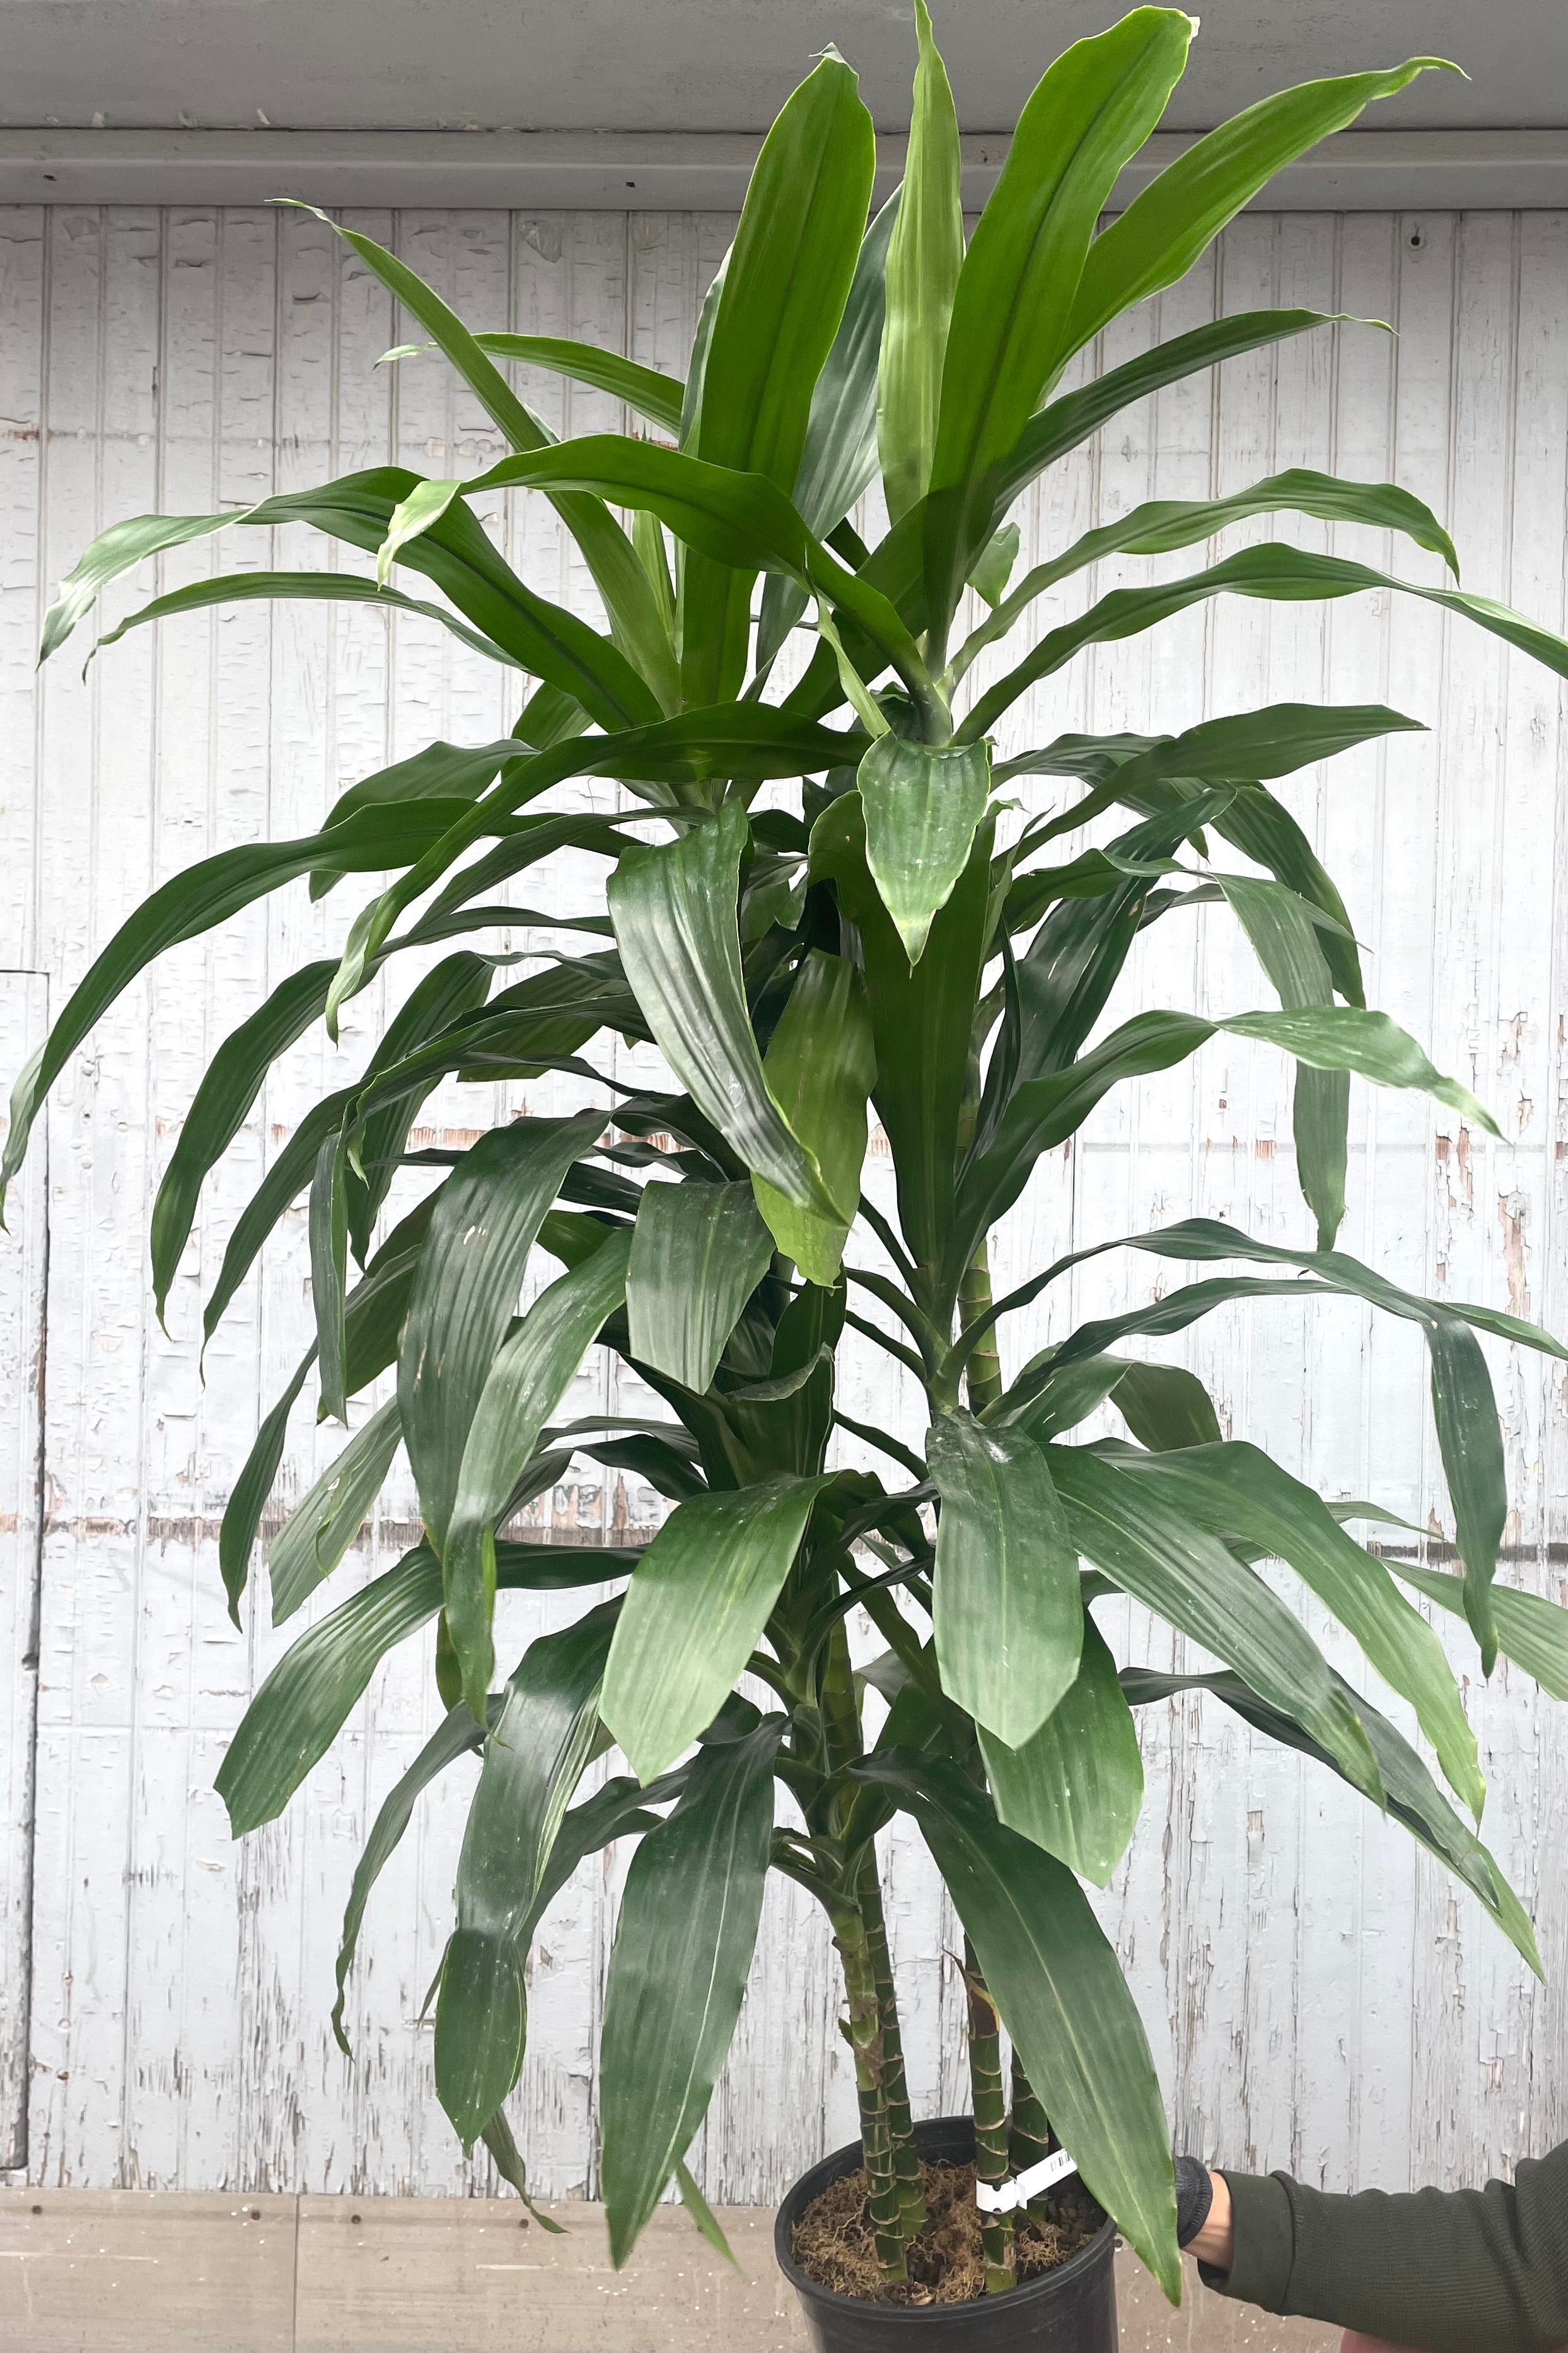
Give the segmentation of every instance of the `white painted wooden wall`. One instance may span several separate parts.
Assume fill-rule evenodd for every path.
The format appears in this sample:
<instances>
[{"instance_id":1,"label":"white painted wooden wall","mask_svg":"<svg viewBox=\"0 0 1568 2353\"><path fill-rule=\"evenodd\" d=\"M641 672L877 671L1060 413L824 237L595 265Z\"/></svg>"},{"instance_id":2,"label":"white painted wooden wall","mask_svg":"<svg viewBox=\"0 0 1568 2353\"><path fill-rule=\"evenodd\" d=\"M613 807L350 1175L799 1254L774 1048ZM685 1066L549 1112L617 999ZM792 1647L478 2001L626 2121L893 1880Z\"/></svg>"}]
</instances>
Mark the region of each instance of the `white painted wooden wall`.
<instances>
[{"instance_id":1,"label":"white painted wooden wall","mask_svg":"<svg viewBox=\"0 0 1568 2353\"><path fill-rule=\"evenodd\" d=\"M300 887L166 961L100 1029L62 1081L0 1261L0 1508L7 1826L0 1857L0 2141L35 2180L101 2186L447 2190L469 2179L434 2099L420 2003L444 1938L465 1773L434 1794L374 1898L349 2009L359 2063L346 2065L327 2033L336 1926L367 1817L436 1716L427 1656L399 1653L285 1820L234 1848L211 1783L226 1737L284 1637L224 1615L215 1540L228 1486L308 1331L303 1216L296 1212L197 1371L198 1307L239 1204L330 1069L357 1069L381 1015L362 997L337 1058L318 1039L291 1055L212 1184L162 1333L150 1312L147 1208L206 1056L290 962L340 936L354 885L311 911ZM493 430L438 362L374 371L400 330L384 295L316 221L296 213L73 209L0 211L0 1029L7 1079L68 987L151 884L226 843L311 830L337 786L437 734L484 741L513 716L504 684L430 626L340 608L240 607L131 638L79 680L75 648L36 681L32 650L46 595L97 529L136 511L204 511L385 459L467 472L496 454ZM1464 2178L1550 2145L1568 2128L1568 1746L1563 1719L1507 1670L1468 1695L1493 1792L1485 1829L1535 1913L1552 1982L1542 1991L1468 1896L1341 1787L1205 1706L1148 1712L1145 1822L1105 1903L1188 2147L1335 2183ZM1506 1140L1495 1145L1419 1098L1357 1095L1347 1245L1416 1288L1504 1303L1568 1331L1568 855L1562 701L1554 680L1456 620L1380 595L1326 608L1225 603L1081 660L1007 729L1007 750L1069 726L1167 728L1287 695L1393 702L1434 731L1365 749L1286 787L1347 892L1380 1001L1497 1108ZM1152 495L1210 495L1291 463L1403 481L1452 523L1471 584L1563 627L1568 332L1563 216L1247 217L1190 281L1107 337L1102 364L1224 310L1280 301L1393 322L1299 340L1132 409L1026 505L1025 559ZM1001 1284L1075 1244L1200 1211L1304 1240L1282 1066L1229 1043L1112 1104L1042 1170L999 1248ZM1414 1330L1322 1302L1211 1320L1190 1337L1230 1423L1337 1493L1369 1493L1449 1535ZM717 216L363 215L477 324L585 335L676 370L731 224ZM710 2194L761 2200L853 2125L826 1934L804 1895L781 1883L771 1899L745 2017L702 2151ZM519 2132L541 2187L594 2190L596 2014L615 1915L616 1866L593 1866L552 1915L535 1963ZM1494 1349L1516 1507L1503 1575L1563 1599L1568 1536L1568 1393L1548 1361ZM928 2112L961 2102L952 1924L916 1841L891 1851L892 1910L917 2102ZM1158 925L1130 984L1140 1001L1234 1010L1269 999L1221 911ZM1082 1271L1008 1354L1182 1276L1112 1255ZM541 503L516 502L499 527L546 591L586 597ZM646 1520L652 1498L583 1482L551 1507L584 1527ZM610 403L540 380L529 392L563 433L621 421ZM1436 580L1435 559L1293 519L1279 529ZM239 533L167 560L161 585L268 558ZM384 1567L406 1540L406 1485L336 1581ZM1102 1618L1125 1655L1167 1663L1180 1648L1121 1607ZM39 1396L45 1409L36 1760L30 1678ZM850 1404L912 1419L900 1379L858 1359ZM502 1106L450 1090L431 1126L468 1133ZM306 1414L290 1440L289 1493L322 1461ZM563 1613L505 1596L511 1642ZM47 1385L37 1380L47 1178ZM582 905L587 872L566 877L546 913ZM1150 566L1103 565L1096 592Z\"/></svg>"}]
</instances>

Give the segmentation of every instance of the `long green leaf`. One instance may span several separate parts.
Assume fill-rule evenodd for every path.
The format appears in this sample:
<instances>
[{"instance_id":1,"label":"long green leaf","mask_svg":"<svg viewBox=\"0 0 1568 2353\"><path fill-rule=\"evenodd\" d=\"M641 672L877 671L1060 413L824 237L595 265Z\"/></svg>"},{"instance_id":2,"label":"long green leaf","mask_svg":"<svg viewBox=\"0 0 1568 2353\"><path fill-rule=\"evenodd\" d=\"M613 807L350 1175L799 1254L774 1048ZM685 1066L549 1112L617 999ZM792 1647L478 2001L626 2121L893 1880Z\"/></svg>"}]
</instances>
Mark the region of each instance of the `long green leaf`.
<instances>
[{"instance_id":1,"label":"long green leaf","mask_svg":"<svg viewBox=\"0 0 1568 2353\"><path fill-rule=\"evenodd\" d=\"M114 645L133 628L216 607L246 601L356 603L372 605L392 613L405 612L436 621L471 649L501 665L520 670L525 666L516 655L479 629L469 628L449 609L404 594L374 579L331 571L279 572L250 571L208 577L153 599L129 614L96 641L93 655Z\"/></svg>"},{"instance_id":2,"label":"long green leaf","mask_svg":"<svg viewBox=\"0 0 1568 2353\"><path fill-rule=\"evenodd\" d=\"M769 1041L763 1067L768 1092L790 1126L818 1164L825 1187L843 1214L831 1221L797 1207L759 1176L752 1178L759 1207L778 1247L815 1285L826 1287L837 1281L845 1243L858 1207L868 1137L867 1101L876 1082L876 1057L865 985L851 960L813 947L801 961L788 1000Z\"/></svg>"},{"instance_id":3,"label":"long green leaf","mask_svg":"<svg viewBox=\"0 0 1568 2353\"><path fill-rule=\"evenodd\" d=\"M542 1293L489 1364L467 1433L442 1555L445 1625L462 1675L462 1695L476 1719L481 1719L494 1662L491 1627L495 1584L495 1532L536 1449L542 1430L577 1372L585 1350L625 1298L630 1236L623 1230L605 1230L599 1248Z\"/></svg>"},{"instance_id":4,"label":"long green leaf","mask_svg":"<svg viewBox=\"0 0 1568 2353\"><path fill-rule=\"evenodd\" d=\"M300 1636L269 1673L235 1732L215 1785L226 1806L235 1837L277 1818L312 1767L325 1755L385 1652L435 1618L442 1601L440 1564L427 1545L421 1545ZM498 1585L508 1588L553 1590L597 1585L631 1571L638 1556L634 1550L516 1544L498 1547Z\"/></svg>"},{"instance_id":5,"label":"long green leaf","mask_svg":"<svg viewBox=\"0 0 1568 2353\"><path fill-rule=\"evenodd\" d=\"M710 1388L719 1361L749 1297L770 1268L773 1244L747 1182L719 1186L688 1181L674 1185L651 1182L645 1187L637 1212L626 1286L626 1309L632 1356L700 1394Z\"/></svg>"},{"instance_id":6,"label":"long green leaf","mask_svg":"<svg viewBox=\"0 0 1568 2353\"><path fill-rule=\"evenodd\" d=\"M1378 1674L1414 1707L1421 1729L1434 1746L1450 1785L1479 1820L1486 1795L1474 1738L1440 1644L1426 1620L1399 1593L1385 1567L1353 1543L1315 1492L1293 1479L1258 1448L1236 1442L1171 1451L1129 1459L1129 1471L1152 1482L1193 1524L1286 1561L1355 1639Z\"/></svg>"},{"instance_id":7,"label":"long green leaf","mask_svg":"<svg viewBox=\"0 0 1568 2353\"><path fill-rule=\"evenodd\" d=\"M1568 1610L1542 1596L1493 1584L1489 1595L1501 1652L1532 1677L1551 1697L1568 1703ZM1465 1578L1394 1558L1388 1562L1394 1575L1447 1611L1465 1616Z\"/></svg>"},{"instance_id":8,"label":"long green leaf","mask_svg":"<svg viewBox=\"0 0 1568 2353\"><path fill-rule=\"evenodd\" d=\"M747 1664L796 1554L814 1503L826 1478L779 1475L742 1489L700 1494L677 1506L648 1546L628 1592L607 1666L602 1712L605 1723L644 1783L663 1771L709 1724Z\"/></svg>"},{"instance_id":9,"label":"long green leaf","mask_svg":"<svg viewBox=\"0 0 1568 2353\"><path fill-rule=\"evenodd\" d=\"M496 960L462 950L438 963L420 978L388 1024L361 1078L351 1122L357 1169L349 1169L344 1176L347 1235L356 1256L363 1262L378 1215L384 1203L413 1122L435 1082L437 1072L425 1068L402 1080L396 1077L426 1047L479 1011L488 997Z\"/></svg>"},{"instance_id":10,"label":"long green leaf","mask_svg":"<svg viewBox=\"0 0 1568 2353\"><path fill-rule=\"evenodd\" d=\"M975 833L984 817L990 790L989 747L979 744L958 750L934 749L889 733L872 743L860 762L857 781L865 817L867 864L913 967L924 953L933 917L951 897L968 863Z\"/></svg>"},{"instance_id":11,"label":"long green leaf","mask_svg":"<svg viewBox=\"0 0 1568 2353\"><path fill-rule=\"evenodd\" d=\"M915 1817L970 1938L1021 2063L1085 2183L1175 2304L1181 2288L1170 2134L1157 2076L1135 2004L1111 1948L1070 1871L1034 1843L998 1822L987 1801L955 1767L901 1748L858 1766L857 1777L886 1789Z\"/></svg>"},{"instance_id":12,"label":"long green leaf","mask_svg":"<svg viewBox=\"0 0 1568 2353\"><path fill-rule=\"evenodd\" d=\"M1020 1429L988 1429L963 1412L938 1416L928 1433L925 1451L941 1500L933 1594L936 1650L944 1692L1008 1747L1020 1748L1033 1737L1072 1684L1079 1670L1084 1624L1077 1559L1044 1453Z\"/></svg>"},{"instance_id":13,"label":"long green leaf","mask_svg":"<svg viewBox=\"0 0 1568 2353\"><path fill-rule=\"evenodd\" d=\"M353 2055L343 2027L347 1981L370 1894L405 1834L420 1795L438 1776L465 1755L478 1748L485 1736L466 1707L456 1705L384 1799L356 1865L345 1910L335 1968L337 1992L331 2017L334 2037L346 2057Z\"/></svg>"},{"instance_id":14,"label":"long green leaf","mask_svg":"<svg viewBox=\"0 0 1568 2353\"><path fill-rule=\"evenodd\" d=\"M300 1500L268 1549L268 1570L274 1625L284 1622L331 1571L353 1543L384 1482L402 1437L397 1401L393 1398L371 1417Z\"/></svg>"},{"instance_id":15,"label":"long green leaf","mask_svg":"<svg viewBox=\"0 0 1568 2353\"><path fill-rule=\"evenodd\" d=\"M1069 325L1058 353L1062 364L1111 319L1183 277L1219 231L1281 168L1322 139L1352 122L1367 104L1398 92L1425 69L1457 70L1445 59L1421 57L1389 69L1307 83L1264 99L1198 141L1156 177L1096 241L1078 284Z\"/></svg>"},{"instance_id":16,"label":"long green leaf","mask_svg":"<svg viewBox=\"0 0 1568 2353\"><path fill-rule=\"evenodd\" d=\"M514 1311L529 1251L568 1166L591 1146L605 1123L603 1113L588 1113L568 1120L529 1120L489 1132L469 1150L442 1192L416 1277L399 1354L398 1393L404 1432L429 1537L437 1548L444 1546L469 1430L499 1346Z\"/></svg>"},{"instance_id":17,"label":"long green leaf","mask_svg":"<svg viewBox=\"0 0 1568 2353\"><path fill-rule=\"evenodd\" d=\"M1333 979L1321 943L1321 932L1303 899L1282 884L1249 877L1221 875L1216 880L1286 1007L1332 1004ZM1300 1186L1317 1224L1319 1248L1331 1249L1344 1216L1348 1150L1349 1073L1315 1071L1309 1066L1298 1070L1293 1098L1293 1126Z\"/></svg>"},{"instance_id":18,"label":"long green leaf","mask_svg":"<svg viewBox=\"0 0 1568 2353\"><path fill-rule=\"evenodd\" d=\"M1491 1675L1499 1644L1489 1594L1508 1513L1507 1482L1500 1419L1486 1363L1474 1332L1458 1316L1439 1314L1426 1326L1434 1418L1456 1519L1456 1539L1465 1567L1465 1609L1480 1651L1484 1674Z\"/></svg>"},{"instance_id":19,"label":"long green leaf","mask_svg":"<svg viewBox=\"0 0 1568 2353\"><path fill-rule=\"evenodd\" d=\"M789 99L769 132L754 168L710 331L694 414L681 442L694 457L718 468L761 474L787 498L794 490L802 459L814 389L839 327L865 230L875 166L875 134L852 71L835 56L825 58ZM679 621L683 699L689 704L722 701L737 692L743 678L750 626L751 573L693 547L682 565Z\"/></svg>"},{"instance_id":20,"label":"long green leaf","mask_svg":"<svg viewBox=\"0 0 1568 2353\"><path fill-rule=\"evenodd\" d=\"M1376 1756L1386 1795L1386 1810L1468 1886L1539 1977L1542 1966L1530 1920L1489 1852L1445 1800L1417 1754L1386 1718L1346 1685ZM1132 1706L1145 1704L1193 1688L1211 1691L1266 1736L1301 1751L1345 1778L1336 1759L1321 1746L1289 1712L1272 1707L1235 1674L1171 1676L1142 1669L1123 1670L1120 1680Z\"/></svg>"},{"instance_id":21,"label":"long green leaf","mask_svg":"<svg viewBox=\"0 0 1568 2353\"><path fill-rule=\"evenodd\" d=\"M532 1642L509 1681L498 1721L486 1744L479 1782L470 1809L457 1873L457 1926L444 1966L436 2019L435 2067L437 2095L465 2145L471 2144L510 2092L521 2063L525 2010L521 1936L574 1788L586 1765L597 1726L599 1689L618 1603L603 1604L564 1630Z\"/></svg>"},{"instance_id":22,"label":"long green leaf","mask_svg":"<svg viewBox=\"0 0 1568 2353\"><path fill-rule=\"evenodd\" d=\"M1160 1364L1138 1363L1128 1366L1114 1388L1115 1405L1137 1440L1152 1451L1221 1443L1223 1433L1213 1401L1201 1381L1183 1367Z\"/></svg>"},{"instance_id":23,"label":"long green leaf","mask_svg":"<svg viewBox=\"0 0 1568 2353\"><path fill-rule=\"evenodd\" d=\"M1268 543L1243 549L1202 572L1149 588L1114 590L1073 621L1048 633L1032 651L979 700L958 731L959 741L975 741L986 735L1026 689L1058 670L1083 648L1135 635L1210 596L1226 592L1270 601L1329 600L1371 589L1390 588L1463 615L1563 676L1568 676L1568 641L1493 600L1456 589L1421 586L1347 559Z\"/></svg>"},{"instance_id":24,"label":"long green leaf","mask_svg":"<svg viewBox=\"0 0 1568 2353\"><path fill-rule=\"evenodd\" d=\"M736 913L741 859L748 833L744 813L731 802L713 819L671 844L626 851L608 881L607 899L625 969L659 1049L699 1109L746 1164L799 1208L835 1220L838 1213L813 1155L791 1129L769 1092L744 999Z\"/></svg>"},{"instance_id":25,"label":"long green leaf","mask_svg":"<svg viewBox=\"0 0 1568 2353\"><path fill-rule=\"evenodd\" d=\"M1075 43L1049 69L1023 109L1003 170L976 227L954 290L924 530L929 617L940 639L973 564L990 537L995 519L992 475L1010 452L1066 353L1071 311L1097 222L1119 173L1152 131L1183 70L1192 20L1175 9L1139 7L1105 33Z\"/></svg>"},{"instance_id":26,"label":"long green leaf","mask_svg":"<svg viewBox=\"0 0 1568 2353\"><path fill-rule=\"evenodd\" d=\"M1307 1726L1362 1791L1381 1805L1384 1792L1358 1711L1295 1616L1219 1539L1194 1524L1146 1477L1088 1449L1051 1446L1047 1454L1075 1548L1125 1590L1237 1671L1258 1694Z\"/></svg>"},{"instance_id":27,"label":"long green leaf","mask_svg":"<svg viewBox=\"0 0 1568 2353\"><path fill-rule=\"evenodd\" d=\"M783 1723L774 1718L742 1739L708 1746L693 1762L684 1796L666 1823L642 1840L626 1879L607 1978L599 2074L605 2199L612 2263L623 2265L704 2117L737 2023L762 1914L773 1822L773 1767Z\"/></svg>"},{"instance_id":28,"label":"long green leaf","mask_svg":"<svg viewBox=\"0 0 1568 2353\"><path fill-rule=\"evenodd\" d=\"M877 437L889 517L894 523L928 491L936 439L943 364L953 300L964 255L959 131L951 86L932 34L925 0L914 0L919 54L900 210L888 255L886 314L878 378Z\"/></svg>"},{"instance_id":29,"label":"long green leaf","mask_svg":"<svg viewBox=\"0 0 1568 2353\"><path fill-rule=\"evenodd\" d=\"M1027 1742L1010 1747L982 1726L978 1736L998 1819L1098 1885L1105 1887L1125 1851L1142 1805L1143 1774L1138 1736L1111 1654L1091 1619L1085 1612L1082 1651L1076 1680Z\"/></svg>"},{"instance_id":30,"label":"long green leaf","mask_svg":"<svg viewBox=\"0 0 1568 2353\"><path fill-rule=\"evenodd\" d=\"M671 712L679 706L673 648L658 609L651 584L621 527L600 500L576 493L555 498L556 510L579 547L602 596L616 648L650 687L661 708ZM539 448L553 437L513 391L479 343L419 275L374 239L344 227L314 206L305 206L346 242L418 321L460 373L513 449Z\"/></svg>"},{"instance_id":31,"label":"long green leaf","mask_svg":"<svg viewBox=\"0 0 1568 2353\"><path fill-rule=\"evenodd\" d=\"M283 1453L289 1419L316 1357L313 1343L301 1359L288 1386L267 1414L230 1494L219 1533L219 1565L232 1621L239 1627L239 1602L247 1579L249 1558Z\"/></svg>"},{"instance_id":32,"label":"long green leaf","mask_svg":"<svg viewBox=\"0 0 1568 2353\"><path fill-rule=\"evenodd\" d=\"M552 372L617 397L651 422L672 433L679 431L685 383L600 347L568 339L497 332L480 332L472 335L473 346L492 357L516 360ZM376 364L384 365L441 348L437 343L398 346L382 354Z\"/></svg>"},{"instance_id":33,"label":"long green leaf","mask_svg":"<svg viewBox=\"0 0 1568 2353\"><path fill-rule=\"evenodd\" d=\"M884 319L886 259L900 198L896 192L868 227L837 335L816 384L793 501L808 529L820 539L834 532L871 481L877 470L878 362ZM775 573L766 577L758 628L756 662L759 672L765 671L805 609L808 596L796 582Z\"/></svg>"}]
</instances>

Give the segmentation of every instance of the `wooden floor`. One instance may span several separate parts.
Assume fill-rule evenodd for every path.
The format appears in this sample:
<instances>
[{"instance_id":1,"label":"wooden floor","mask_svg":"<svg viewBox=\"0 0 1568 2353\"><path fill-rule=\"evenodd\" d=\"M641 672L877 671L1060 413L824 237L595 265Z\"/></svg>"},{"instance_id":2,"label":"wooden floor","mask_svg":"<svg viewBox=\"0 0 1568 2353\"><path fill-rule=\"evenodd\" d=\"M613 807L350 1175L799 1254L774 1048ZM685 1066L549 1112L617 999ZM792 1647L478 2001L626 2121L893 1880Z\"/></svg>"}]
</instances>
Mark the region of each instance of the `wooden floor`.
<instances>
[{"instance_id":1,"label":"wooden floor","mask_svg":"<svg viewBox=\"0 0 1568 2353\"><path fill-rule=\"evenodd\" d=\"M721 2217L743 2271L739 2278L711 2255L679 2209L661 2209L625 2273L610 2269L599 2210L578 2203L552 2208L569 2233L552 2237L525 2221L516 2201L26 2190L0 2191L0 2353L792 2353L806 2345L796 2307L773 2261L769 2210L724 2209ZM1122 2353L1187 2348L1191 2353L1327 2353L1339 2333L1300 2322L1281 2322L1206 2295L1190 2272L1184 2307L1173 2314L1133 2258L1118 2257Z\"/></svg>"}]
</instances>

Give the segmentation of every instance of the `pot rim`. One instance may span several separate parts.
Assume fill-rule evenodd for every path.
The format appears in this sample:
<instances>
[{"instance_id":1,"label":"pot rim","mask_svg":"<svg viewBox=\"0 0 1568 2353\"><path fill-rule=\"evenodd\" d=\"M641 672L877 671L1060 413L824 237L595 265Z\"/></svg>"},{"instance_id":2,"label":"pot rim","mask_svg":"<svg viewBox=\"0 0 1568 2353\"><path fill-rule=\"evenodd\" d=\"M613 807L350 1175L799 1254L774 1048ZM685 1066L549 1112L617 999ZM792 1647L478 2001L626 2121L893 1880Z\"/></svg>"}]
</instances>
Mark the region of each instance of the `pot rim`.
<instances>
[{"instance_id":1,"label":"pot rim","mask_svg":"<svg viewBox=\"0 0 1568 2353\"><path fill-rule=\"evenodd\" d=\"M847 2314L879 2313L896 2324L935 2325L951 2321L951 2316L987 2306L1013 2310L1025 2299L1038 2300L1105 2257L1108 2234L1112 2251L1118 2235L1116 2223L1109 2215L1091 2239L1061 2263L1020 2284L1003 2297L970 2298L941 2305L915 2306L884 2305L834 2290L812 2279L795 2262L790 2243L794 2225L785 2226L785 2211L802 2185L818 2172L826 2175L816 2195L862 2161L862 2146L858 2140L831 2152L790 2184L776 2210L773 2234L775 2259L788 2284L800 2295ZM912 2127L917 2146L922 2135L942 2127L961 2126L973 2132L973 2117L965 2116L926 2119Z\"/></svg>"}]
</instances>

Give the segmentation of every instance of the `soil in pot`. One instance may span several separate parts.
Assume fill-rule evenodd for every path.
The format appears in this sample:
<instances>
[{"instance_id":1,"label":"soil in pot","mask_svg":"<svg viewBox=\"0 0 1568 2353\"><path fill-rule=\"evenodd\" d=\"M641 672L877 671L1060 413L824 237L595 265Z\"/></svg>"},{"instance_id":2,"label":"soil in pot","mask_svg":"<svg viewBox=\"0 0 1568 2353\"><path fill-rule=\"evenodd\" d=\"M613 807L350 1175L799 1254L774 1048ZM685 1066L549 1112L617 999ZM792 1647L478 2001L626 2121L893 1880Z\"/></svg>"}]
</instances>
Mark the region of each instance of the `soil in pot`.
<instances>
[{"instance_id":1,"label":"soil in pot","mask_svg":"<svg viewBox=\"0 0 1568 2353\"><path fill-rule=\"evenodd\" d=\"M928 2221L908 2249L909 2284L887 2284L878 2264L867 2206L867 2181L863 2169L843 2175L816 2198L794 2229L792 2251L795 2263L814 2283L838 2294L875 2303L918 2306L961 2303L984 2296L984 2268L973 2163L921 2163ZM1020 2284L1068 2261L1092 2238L1105 2220L1102 2211L1075 2178L1047 2193L1044 2221L1027 2213L1016 2214L1016 2256Z\"/></svg>"}]
</instances>

